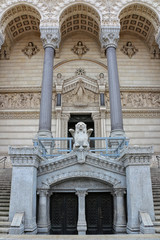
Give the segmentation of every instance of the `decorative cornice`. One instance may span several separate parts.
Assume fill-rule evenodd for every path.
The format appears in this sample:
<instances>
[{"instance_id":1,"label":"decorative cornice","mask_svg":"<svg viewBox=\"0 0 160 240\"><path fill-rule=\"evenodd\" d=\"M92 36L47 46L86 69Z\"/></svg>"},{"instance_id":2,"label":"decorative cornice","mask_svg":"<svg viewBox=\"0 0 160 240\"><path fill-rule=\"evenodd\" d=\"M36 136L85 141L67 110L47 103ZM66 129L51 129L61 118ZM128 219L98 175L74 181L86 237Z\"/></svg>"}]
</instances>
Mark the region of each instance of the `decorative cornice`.
<instances>
[{"instance_id":1,"label":"decorative cornice","mask_svg":"<svg viewBox=\"0 0 160 240\"><path fill-rule=\"evenodd\" d=\"M16 166L21 167L25 166L28 167L33 167L38 168L39 163L42 159L41 160L40 154L38 150L38 149L31 147L22 147L24 148L16 147L9 147L9 154L12 162L12 166Z\"/></svg>"},{"instance_id":2,"label":"decorative cornice","mask_svg":"<svg viewBox=\"0 0 160 240\"><path fill-rule=\"evenodd\" d=\"M58 27L50 28L52 27L40 27L41 37L42 43L43 41L43 46L44 48L49 47L55 48L53 49L59 48L60 38L60 32Z\"/></svg>"},{"instance_id":3,"label":"decorative cornice","mask_svg":"<svg viewBox=\"0 0 160 240\"><path fill-rule=\"evenodd\" d=\"M129 147L125 149L124 150L121 160L124 164L125 167L132 166L137 166L150 165L150 161L152 156L154 152L153 151L153 147L146 147L132 146L134 147Z\"/></svg>"},{"instance_id":4,"label":"decorative cornice","mask_svg":"<svg viewBox=\"0 0 160 240\"><path fill-rule=\"evenodd\" d=\"M117 48L117 46L119 38L120 28L119 26L115 27L103 27L101 28L100 39L101 44L102 48L108 49L106 48L112 47Z\"/></svg>"}]
</instances>

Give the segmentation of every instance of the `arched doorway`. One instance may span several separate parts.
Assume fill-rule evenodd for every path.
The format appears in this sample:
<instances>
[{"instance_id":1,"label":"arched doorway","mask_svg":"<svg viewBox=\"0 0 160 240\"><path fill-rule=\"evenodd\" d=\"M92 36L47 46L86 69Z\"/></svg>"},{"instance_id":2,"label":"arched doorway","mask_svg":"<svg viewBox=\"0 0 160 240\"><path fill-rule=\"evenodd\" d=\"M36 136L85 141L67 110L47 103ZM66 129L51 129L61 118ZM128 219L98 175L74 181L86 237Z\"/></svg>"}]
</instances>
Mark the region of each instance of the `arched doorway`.
<instances>
[{"instance_id":1,"label":"arched doorway","mask_svg":"<svg viewBox=\"0 0 160 240\"><path fill-rule=\"evenodd\" d=\"M112 186L99 181L87 178L75 178L74 180L70 179L59 184L55 186L51 187L50 208L50 215L51 229L50 234L67 235L81 234L82 233L80 229L83 225L83 234L113 234L113 205Z\"/></svg>"}]
</instances>

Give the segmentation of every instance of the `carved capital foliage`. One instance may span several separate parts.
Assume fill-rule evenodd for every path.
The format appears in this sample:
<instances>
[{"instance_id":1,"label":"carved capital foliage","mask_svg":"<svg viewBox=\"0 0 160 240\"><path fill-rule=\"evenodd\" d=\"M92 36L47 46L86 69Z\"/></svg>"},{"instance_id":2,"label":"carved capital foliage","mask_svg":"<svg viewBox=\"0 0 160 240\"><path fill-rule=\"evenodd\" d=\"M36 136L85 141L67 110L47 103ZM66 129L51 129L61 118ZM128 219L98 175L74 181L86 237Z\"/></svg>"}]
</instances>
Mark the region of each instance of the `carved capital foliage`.
<instances>
[{"instance_id":1,"label":"carved capital foliage","mask_svg":"<svg viewBox=\"0 0 160 240\"><path fill-rule=\"evenodd\" d=\"M60 32L58 27L50 28L52 27L40 27L41 37L42 43L43 41L43 46L44 48L49 47L55 48L53 49L59 48L60 38Z\"/></svg>"},{"instance_id":2,"label":"carved capital foliage","mask_svg":"<svg viewBox=\"0 0 160 240\"><path fill-rule=\"evenodd\" d=\"M112 47L116 48L118 43L119 37L120 27L118 26L116 27L103 27L101 28L100 41L103 48L107 49L108 47Z\"/></svg>"}]
</instances>

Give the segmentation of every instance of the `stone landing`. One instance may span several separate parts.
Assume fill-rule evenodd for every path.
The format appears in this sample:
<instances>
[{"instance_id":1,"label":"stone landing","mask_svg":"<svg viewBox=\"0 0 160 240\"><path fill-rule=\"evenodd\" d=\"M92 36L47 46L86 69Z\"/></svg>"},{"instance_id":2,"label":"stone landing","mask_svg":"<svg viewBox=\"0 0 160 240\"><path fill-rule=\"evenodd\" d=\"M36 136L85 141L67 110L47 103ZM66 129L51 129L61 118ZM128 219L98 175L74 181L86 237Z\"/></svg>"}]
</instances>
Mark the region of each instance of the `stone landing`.
<instances>
[{"instance_id":1,"label":"stone landing","mask_svg":"<svg viewBox=\"0 0 160 240\"><path fill-rule=\"evenodd\" d=\"M31 235L0 235L0 240L7 240L5 239L14 240L46 240L50 239L55 240L160 240L160 234L153 234L145 235L140 234L130 235L126 234L124 235L91 235L86 236L70 235Z\"/></svg>"}]
</instances>

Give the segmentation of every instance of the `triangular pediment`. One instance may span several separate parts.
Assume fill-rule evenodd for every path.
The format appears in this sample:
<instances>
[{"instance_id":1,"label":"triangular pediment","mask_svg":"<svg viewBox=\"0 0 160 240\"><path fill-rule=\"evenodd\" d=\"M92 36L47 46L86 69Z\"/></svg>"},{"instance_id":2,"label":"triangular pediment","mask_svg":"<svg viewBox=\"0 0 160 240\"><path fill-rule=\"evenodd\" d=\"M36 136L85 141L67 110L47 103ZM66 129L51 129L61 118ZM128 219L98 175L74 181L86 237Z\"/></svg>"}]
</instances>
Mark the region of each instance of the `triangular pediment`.
<instances>
[{"instance_id":1,"label":"triangular pediment","mask_svg":"<svg viewBox=\"0 0 160 240\"><path fill-rule=\"evenodd\" d=\"M72 151L71 153L57 157L54 158L41 163L38 168L38 175L42 175L62 169L64 169L70 166L76 165L87 165L103 169L107 171L113 172L121 175L125 175L125 169L122 163L110 158L109 157L105 157L100 155L88 152L76 152Z\"/></svg>"},{"instance_id":2,"label":"triangular pediment","mask_svg":"<svg viewBox=\"0 0 160 240\"><path fill-rule=\"evenodd\" d=\"M94 93L98 93L99 91L99 89L97 80L90 78L85 75L81 75L79 76L75 76L71 78L64 80L63 85L63 94L67 93L76 89L78 90L79 87L81 86L81 87Z\"/></svg>"}]
</instances>

